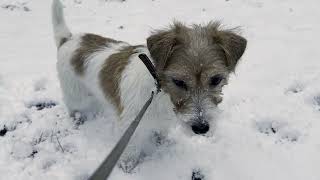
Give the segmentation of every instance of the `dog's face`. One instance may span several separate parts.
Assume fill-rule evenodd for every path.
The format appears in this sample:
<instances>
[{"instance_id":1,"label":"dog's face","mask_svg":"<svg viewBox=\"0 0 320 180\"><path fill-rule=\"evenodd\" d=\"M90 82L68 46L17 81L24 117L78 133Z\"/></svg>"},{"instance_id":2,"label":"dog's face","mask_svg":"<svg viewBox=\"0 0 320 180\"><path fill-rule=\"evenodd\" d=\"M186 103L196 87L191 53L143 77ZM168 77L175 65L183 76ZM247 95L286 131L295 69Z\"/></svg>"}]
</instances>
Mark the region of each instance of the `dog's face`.
<instances>
[{"instance_id":1,"label":"dog's face","mask_svg":"<svg viewBox=\"0 0 320 180\"><path fill-rule=\"evenodd\" d=\"M235 68L238 61L244 52L246 45L246 40L242 37L230 31L219 30L219 25L216 23L210 23L206 26L195 25L191 28L185 26L180 23L175 23L170 29L158 31L147 39L147 45L153 59L155 60L156 66L164 92L168 93L174 106L174 111L179 119L187 123L196 134L205 134L210 128L209 122L214 119L212 112L222 100L221 93L223 85L227 85L228 76Z\"/></svg>"}]
</instances>

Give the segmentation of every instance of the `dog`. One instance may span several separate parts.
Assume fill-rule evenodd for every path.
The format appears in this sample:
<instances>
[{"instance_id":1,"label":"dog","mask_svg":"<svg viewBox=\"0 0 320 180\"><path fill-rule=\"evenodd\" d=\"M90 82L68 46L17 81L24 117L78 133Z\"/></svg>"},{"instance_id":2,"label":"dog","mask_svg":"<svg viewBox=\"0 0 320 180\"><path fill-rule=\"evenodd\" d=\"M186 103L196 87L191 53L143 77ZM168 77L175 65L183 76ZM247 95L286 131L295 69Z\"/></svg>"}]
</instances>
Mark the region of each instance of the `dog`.
<instances>
[{"instance_id":1,"label":"dog","mask_svg":"<svg viewBox=\"0 0 320 180\"><path fill-rule=\"evenodd\" d=\"M59 0L53 0L52 9L52 18L54 35L57 48L57 69L64 101L70 115L74 117L77 112L83 115L100 112L111 105L119 117L119 127L133 120L143 105L150 96L150 92L155 88L154 80L147 68L137 56L142 53L146 54L151 60L155 67L160 79L162 90L155 98L144 117L145 121L139 127L127 152L122 161L125 170L132 169L138 162L140 158L131 158L146 155L154 148L150 143L150 135L156 133L166 134L175 123L180 123L191 133L203 135L214 128L215 111L222 100L222 87L227 84L229 74L234 71L246 48L247 40L232 30L223 30L218 22L211 22L206 25L196 25L188 26L176 21L167 28L155 31L147 38L146 45L131 45L125 42L90 33L78 34L72 34L65 23L62 5Z\"/></svg>"}]
</instances>

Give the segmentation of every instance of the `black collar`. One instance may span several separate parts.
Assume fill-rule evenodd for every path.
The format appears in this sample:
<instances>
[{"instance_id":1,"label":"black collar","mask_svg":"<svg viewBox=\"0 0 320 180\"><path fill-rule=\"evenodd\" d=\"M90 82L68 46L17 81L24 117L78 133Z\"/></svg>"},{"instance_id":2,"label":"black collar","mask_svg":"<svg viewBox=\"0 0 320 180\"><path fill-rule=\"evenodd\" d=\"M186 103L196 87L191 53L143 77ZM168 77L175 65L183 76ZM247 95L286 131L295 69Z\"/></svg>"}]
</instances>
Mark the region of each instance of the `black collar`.
<instances>
[{"instance_id":1,"label":"black collar","mask_svg":"<svg viewBox=\"0 0 320 180\"><path fill-rule=\"evenodd\" d=\"M156 83L155 82L157 89L157 93L161 91L161 86L158 74L157 73L155 67L149 58L146 54L142 53L143 54L139 54L138 56L142 61L145 65L149 71L150 73L153 77L155 79Z\"/></svg>"}]
</instances>

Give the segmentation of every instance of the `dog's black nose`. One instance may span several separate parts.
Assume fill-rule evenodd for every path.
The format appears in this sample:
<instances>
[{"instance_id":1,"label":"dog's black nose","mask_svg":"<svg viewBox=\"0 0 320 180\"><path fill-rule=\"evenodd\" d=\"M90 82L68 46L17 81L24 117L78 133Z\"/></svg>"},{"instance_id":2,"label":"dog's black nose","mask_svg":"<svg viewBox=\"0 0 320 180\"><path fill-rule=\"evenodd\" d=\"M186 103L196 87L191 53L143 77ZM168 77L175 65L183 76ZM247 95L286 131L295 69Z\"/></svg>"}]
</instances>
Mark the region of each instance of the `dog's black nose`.
<instances>
[{"instance_id":1,"label":"dog's black nose","mask_svg":"<svg viewBox=\"0 0 320 180\"><path fill-rule=\"evenodd\" d=\"M193 132L196 134L204 134L208 132L209 128L209 124L206 122L202 122L200 123L196 123L192 124L191 129L192 127Z\"/></svg>"}]
</instances>

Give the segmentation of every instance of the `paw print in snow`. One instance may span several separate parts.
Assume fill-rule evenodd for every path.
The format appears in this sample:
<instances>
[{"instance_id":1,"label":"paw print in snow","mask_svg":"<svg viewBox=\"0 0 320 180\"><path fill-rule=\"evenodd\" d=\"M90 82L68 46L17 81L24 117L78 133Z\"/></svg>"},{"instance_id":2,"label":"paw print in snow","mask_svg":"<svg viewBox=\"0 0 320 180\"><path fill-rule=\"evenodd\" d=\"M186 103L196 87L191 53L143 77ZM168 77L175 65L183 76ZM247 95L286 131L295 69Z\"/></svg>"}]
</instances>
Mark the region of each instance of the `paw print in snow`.
<instances>
[{"instance_id":1,"label":"paw print in snow","mask_svg":"<svg viewBox=\"0 0 320 180\"><path fill-rule=\"evenodd\" d=\"M316 96L314 98L315 105L316 105L318 110L320 111L320 95Z\"/></svg>"},{"instance_id":2,"label":"paw print in snow","mask_svg":"<svg viewBox=\"0 0 320 180\"><path fill-rule=\"evenodd\" d=\"M2 130L1 128L0 131L0 136L5 136L8 131L9 130L5 127L7 126L3 126Z\"/></svg>"},{"instance_id":3,"label":"paw print in snow","mask_svg":"<svg viewBox=\"0 0 320 180\"><path fill-rule=\"evenodd\" d=\"M303 91L304 87L301 83L295 83L289 87L286 91L286 94L291 93L295 94L299 93Z\"/></svg>"},{"instance_id":4,"label":"paw print in snow","mask_svg":"<svg viewBox=\"0 0 320 180\"><path fill-rule=\"evenodd\" d=\"M200 170L196 170L192 172L192 178L190 179L195 180L205 180L204 176L201 172Z\"/></svg>"},{"instance_id":5,"label":"paw print in snow","mask_svg":"<svg viewBox=\"0 0 320 180\"><path fill-rule=\"evenodd\" d=\"M268 120L263 120L265 121L260 121L256 123L256 126L259 132L265 134L269 136L271 136L271 135L278 139L277 142L281 142L285 141L290 142L294 142L298 141L298 140L301 135L301 134L298 130L292 129L292 128L288 126L288 124L284 122Z\"/></svg>"},{"instance_id":6,"label":"paw print in snow","mask_svg":"<svg viewBox=\"0 0 320 180\"><path fill-rule=\"evenodd\" d=\"M285 140L287 141L294 142L298 141L298 140L301 135L301 133L299 131L295 130L283 130L285 131L281 131L280 136L281 140Z\"/></svg>"},{"instance_id":7,"label":"paw print in snow","mask_svg":"<svg viewBox=\"0 0 320 180\"><path fill-rule=\"evenodd\" d=\"M48 80L45 78L41 78L35 81L33 86L35 91L38 91L45 90L47 85Z\"/></svg>"},{"instance_id":8,"label":"paw print in snow","mask_svg":"<svg viewBox=\"0 0 320 180\"><path fill-rule=\"evenodd\" d=\"M46 108L51 108L57 105L57 103L53 101L49 100L50 101L38 101L32 102L27 106L30 108L36 108L36 110L42 110Z\"/></svg>"},{"instance_id":9,"label":"paw print in snow","mask_svg":"<svg viewBox=\"0 0 320 180\"><path fill-rule=\"evenodd\" d=\"M6 9L12 11L17 10L21 10L27 12L32 10L28 7L26 2L22 3L16 2L17 3L14 3L4 4L0 6L4 9Z\"/></svg>"},{"instance_id":10,"label":"paw print in snow","mask_svg":"<svg viewBox=\"0 0 320 180\"><path fill-rule=\"evenodd\" d=\"M272 134L276 134L281 127L285 125L284 124L279 122L274 121L264 120L265 121L260 121L256 123L256 125L258 129L259 132L262 133L269 135Z\"/></svg>"},{"instance_id":11,"label":"paw print in snow","mask_svg":"<svg viewBox=\"0 0 320 180\"><path fill-rule=\"evenodd\" d=\"M31 144L23 142L16 142L13 146L11 152L12 157L16 159L18 159L33 158L38 152L38 151L34 149L34 148Z\"/></svg>"}]
</instances>

